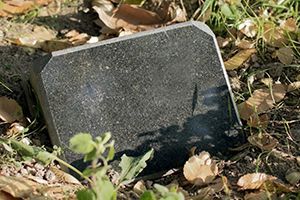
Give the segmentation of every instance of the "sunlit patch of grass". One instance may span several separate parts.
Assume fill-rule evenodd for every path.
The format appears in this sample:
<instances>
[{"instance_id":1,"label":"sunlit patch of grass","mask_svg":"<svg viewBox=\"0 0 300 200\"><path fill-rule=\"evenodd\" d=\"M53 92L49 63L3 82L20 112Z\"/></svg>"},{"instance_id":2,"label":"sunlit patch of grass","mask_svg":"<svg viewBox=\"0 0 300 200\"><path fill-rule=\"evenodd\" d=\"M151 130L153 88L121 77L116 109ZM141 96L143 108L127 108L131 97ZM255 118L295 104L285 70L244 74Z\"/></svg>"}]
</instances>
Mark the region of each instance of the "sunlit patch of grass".
<instances>
[{"instance_id":1,"label":"sunlit patch of grass","mask_svg":"<svg viewBox=\"0 0 300 200\"><path fill-rule=\"evenodd\" d=\"M18 16L14 16L12 19L13 22L20 23L32 23L39 14L40 13L40 9L39 7L35 7L35 8L23 14Z\"/></svg>"},{"instance_id":2,"label":"sunlit patch of grass","mask_svg":"<svg viewBox=\"0 0 300 200\"><path fill-rule=\"evenodd\" d=\"M221 0L205 0L203 4L199 8L193 15L192 19L202 21L209 25L216 34L220 36L230 37L238 39L234 37L241 37L241 34L232 34L233 32L238 30L240 25L246 21L244 20L250 20L256 27L257 33L252 37L245 37L256 42L256 47L261 57L263 58L266 52L266 42L264 36L266 24L270 24L274 26L274 28L279 27L281 22L290 18L295 20L299 27L300 17L299 10L300 2L292 0L270 1L262 0L258 1L248 0L233 0L229 1ZM285 36L288 41L287 45L292 47L299 58L299 42L296 41L297 34L285 31Z\"/></svg>"}]
</instances>

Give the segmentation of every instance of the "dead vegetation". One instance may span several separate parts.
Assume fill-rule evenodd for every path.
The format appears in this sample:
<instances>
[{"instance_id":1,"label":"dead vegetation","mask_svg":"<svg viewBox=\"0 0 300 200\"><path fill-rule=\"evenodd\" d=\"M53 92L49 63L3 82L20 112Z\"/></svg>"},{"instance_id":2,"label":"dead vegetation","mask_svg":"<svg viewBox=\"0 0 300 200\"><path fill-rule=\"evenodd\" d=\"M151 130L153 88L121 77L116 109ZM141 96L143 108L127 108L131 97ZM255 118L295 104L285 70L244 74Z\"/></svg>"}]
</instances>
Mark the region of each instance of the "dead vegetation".
<instances>
[{"instance_id":1,"label":"dead vegetation","mask_svg":"<svg viewBox=\"0 0 300 200\"><path fill-rule=\"evenodd\" d=\"M87 187L88 183L79 181L59 168L55 156L59 154L59 148L51 149L51 145L45 137L46 132L27 83L29 64L33 59L45 53L87 43L92 43L113 37L117 37L189 20L199 20L208 24L216 34L238 107L247 141L244 145L230 150L236 155L227 161L220 158L211 158L208 152L194 152L182 169L174 169L159 177L154 177L113 187L112 191L118 190L118 198L123 199L255 199L299 199L300 161L299 147L300 113L300 46L299 17L300 2L289 0L242 1L236 0L188 0L184 1L134 0L95 0L86 4L75 1L60 1L5 0L0 2L0 84L1 154L0 199L75 199L77 190ZM117 185L115 172L110 172L109 178L113 185ZM115 196L101 197L112 200ZM45 165L39 163L45 163L45 158L49 158ZM44 152L41 159L39 152ZM84 199L92 199L90 195Z\"/></svg>"}]
</instances>

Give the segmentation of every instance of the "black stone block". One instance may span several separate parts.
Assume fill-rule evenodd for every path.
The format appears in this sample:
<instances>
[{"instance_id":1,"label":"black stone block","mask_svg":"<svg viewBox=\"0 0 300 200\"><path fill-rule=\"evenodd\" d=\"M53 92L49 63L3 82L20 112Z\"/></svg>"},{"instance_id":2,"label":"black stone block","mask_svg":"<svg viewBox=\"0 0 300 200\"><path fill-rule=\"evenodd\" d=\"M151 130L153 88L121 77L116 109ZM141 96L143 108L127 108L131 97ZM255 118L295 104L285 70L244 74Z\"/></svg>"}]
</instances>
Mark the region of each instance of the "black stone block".
<instances>
[{"instance_id":1,"label":"black stone block","mask_svg":"<svg viewBox=\"0 0 300 200\"><path fill-rule=\"evenodd\" d=\"M90 44L55 52L36 63L33 69L31 80L41 105L44 116L52 142L65 149L65 157L67 161L77 166L82 164L80 155L71 152L66 148L70 138L79 132L89 132L96 136L108 131L112 132L118 158L124 153L130 156L136 156L144 153L152 147L155 149L155 155L150 164L150 169L158 171L182 165L186 161L189 149L195 145L200 150L206 150L214 154L226 154L229 147L233 145L236 137L229 135L234 132L232 128L240 124L235 105L232 100L229 83L215 38L211 30L205 25L199 22L187 22L150 31L138 33L133 35L108 40L94 44Z\"/></svg>"}]
</instances>

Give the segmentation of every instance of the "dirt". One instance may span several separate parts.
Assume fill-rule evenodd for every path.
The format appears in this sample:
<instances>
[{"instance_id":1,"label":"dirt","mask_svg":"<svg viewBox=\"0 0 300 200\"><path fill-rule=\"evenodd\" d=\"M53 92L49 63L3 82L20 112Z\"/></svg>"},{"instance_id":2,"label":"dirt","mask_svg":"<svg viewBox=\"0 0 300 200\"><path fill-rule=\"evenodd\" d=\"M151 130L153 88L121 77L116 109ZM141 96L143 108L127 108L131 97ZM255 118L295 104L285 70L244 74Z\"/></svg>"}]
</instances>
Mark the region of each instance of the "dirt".
<instances>
[{"instance_id":1,"label":"dirt","mask_svg":"<svg viewBox=\"0 0 300 200\"><path fill-rule=\"evenodd\" d=\"M39 49L35 49L14 45L2 39L8 35L20 33L30 33L34 26L44 26L53 30L59 37L69 30L74 30L94 36L99 36L99 30L101 29L92 22L98 17L95 13L84 13L86 7L82 4L75 4L64 5L57 16L49 16L45 15L37 17L30 23L15 22L0 17L0 81L8 87L11 91L0 85L0 96L7 96L17 100L23 109L25 116L30 116L32 121L36 113L31 109L32 103L36 103L31 98L32 92L29 83L30 68L34 65L34 61L47 54ZM228 178L230 183L236 183L239 177L245 174L257 171L267 173L277 177L287 183L285 176L288 170L295 169L299 170L299 166L295 157L300 156L300 149L299 145L300 137L300 90L287 94L281 107L275 110L270 111L271 122L266 131L271 135L277 138L279 142L277 149L286 154L282 157L273 155L256 147L249 146L242 150L236 152L236 156L232 160L225 163L222 169L224 175ZM245 64L247 70L255 72L257 80L267 75L261 71L267 69L267 73L275 80L280 78L286 82L295 81L300 72L299 68L284 68L283 65L273 60L272 55L266 55L264 59L258 58L253 58L251 62ZM232 81L232 86L236 94L247 90L247 75L244 67L240 70L229 72L229 76ZM32 137L34 144L51 146L44 124L41 120L36 127L35 131ZM158 178L152 181L164 184L169 184L176 180L184 186L185 181L180 171L169 176ZM246 135L251 135L258 132L257 130L252 130L248 128L244 130ZM4 131L7 126L1 126L0 131ZM235 77L238 77L236 82L233 81ZM193 10L193 6L186 9Z\"/></svg>"}]
</instances>

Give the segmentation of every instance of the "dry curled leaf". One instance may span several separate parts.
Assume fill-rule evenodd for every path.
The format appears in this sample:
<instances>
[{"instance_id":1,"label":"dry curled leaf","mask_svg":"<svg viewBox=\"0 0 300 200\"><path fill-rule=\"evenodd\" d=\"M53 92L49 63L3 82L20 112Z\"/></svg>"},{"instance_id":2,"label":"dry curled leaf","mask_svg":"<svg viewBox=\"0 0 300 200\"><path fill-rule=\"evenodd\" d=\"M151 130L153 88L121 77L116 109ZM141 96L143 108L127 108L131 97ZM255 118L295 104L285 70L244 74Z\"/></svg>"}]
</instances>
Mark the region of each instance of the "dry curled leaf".
<instances>
[{"instance_id":1,"label":"dry curled leaf","mask_svg":"<svg viewBox=\"0 0 300 200\"><path fill-rule=\"evenodd\" d=\"M278 143L278 140L270 135L268 134L256 134L258 135L253 135L248 137L248 141L253 145L263 150L270 151L276 147Z\"/></svg>"},{"instance_id":2,"label":"dry curled leaf","mask_svg":"<svg viewBox=\"0 0 300 200\"><path fill-rule=\"evenodd\" d=\"M141 180L136 183L135 184L133 187L133 191L138 194L140 195L145 192L147 188L146 189L145 182L142 180Z\"/></svg>"},{"instance_id":3,"label":"dry curled leaf","mask_svg":"<svg viewBox=\"0 0 300 200\"><path fill-rule=\"evenodd\" d=\"M52 0L33 0L35 1L29 0L3 0L5 1L0 1L0 17L13 16L11 15L17 14L21 14L33 9L37 6L40 6L49 4Z\"/></svg>"},{"instance_id":4,"label":"dry curled leaf","mask_svg":"<svg viewBox=\"0 0 300 200\"><path fill-rule=\"evenodd\" d=\"M212 182L217 174L218 174L218 168L216 162L214 161L210 158L210 154L204 151L199 154L200 155L195 155L189 158L189 160L185 163L183 171L185 178L190 182L196 185L202 185L207 184Z\"/></svg>"},{"instance_id":5,"label":"dry curled leaf","mask_svg":"<svg viewBox=\"0 0 300 200\"><path fill-rule=\"evenodd\" d=\"M291 32L296 32L297 30L297 22L294 18L290 18L286 20L284 20L280 23L280 27L284 30Z\"/></svg>"},{"instance_id":6,"label":"dry curled leaf","mask_svg":"<svg viewBox=\"0 0 300 200\"><path fill-rule=\"evenodd\" d=\"M253 49L255 46L255 42L244 39L240 40L237 40L236 42L236 46L240 48L241 49Z\"/></svg>"},{"instance_id":7,"label":"dry curled leaf","mask_svg":"<svg viewBox=\"0 0 300 200\"><path fill-rule=\"evenodd\" d=\"M295 90L300 89L300 81L295 81L297 82L294 82L288 85L288 87L287 91L290 92Z\"/></svg>"},{"instance_id":8,"label":"dry curled leaf","mask_svg":"<svg viewBox=\"0 0 300 200\"><path fill-rule=\"evenodd\" d=\"M16 123L12 123L9 128L6 132L6 135L9 137L11 137L19 135L23 133L24 133L25 129L25 128L22 124L15 122Z\"/></svg>"},{"instance_id":9,"label":"dry curled leaf","mask_svg":"<svg viewBox=\"0 0 300 200\"><path fill-rule=\"evenodd\" d=\"M132 5L125 4L121 4L119 7L114 9L112 13L112 14L105 12L102 8L97 6L93 6L93 9L97 12L100 19L109 29L117 31L117 32L122 29L126 30L137 31L146 30L150 29L155 28L155 25L160 24L162 23L162 19L155 13Z\"/></svg>"},{"instance_id":10,"label":"dry curled leaf","mask_svg":"<svg viewBox=\"0 0 300 200\"><path fill-rule=\"evenodd\" d=\"M253 173L251 174L247 174L239 178L238 182L237 183L241 190L248 190L259 189L266 181L271 180L275 180L276 178L276 177L268 175L264 173Z\"/></svg>"},{"instance_id":11,"label":"dry curled leaf","mask_svg":"<svg viewBox=\"0 0 300 200\"><path fill-rule=\"evenodd\" d=\"M3 200L20 200L16 198L5 192L1 191L0 192L0 199Z\"/></svg>"},{"instance_id":12,"label":"dry curled leaf","mask_svg":"<svg viewBox=\"0 0 300 200\"><path fill-rule=\"evenodd\" d=\"M260 192L250 193L249 193L244 196L244 200L269 200L269 196L268 192L264 191L258 191Z\"/></svg>"},{"instance_id":13,"label":"dry curled leaf","mask_svg":"<svg viewBox=\"0 0 300 200\"><path fill-rule=\"evenodd\" d=\"M245 120L248 120L251 116L260 114L274 107L276 103L280 101L285 97L287 90L287 86L282 84L274 84L271 88L265 89L261 89L255 90L250 98L246 101L238 105L239 113L240 113L240 117Z\"/></svg>"},{"instance_id":14,"label":"dry curled leaf","mask_svg":"<svg viewBox=\"0 0 300 200\"><path fill-rule=\"evenodd\" d=\"M226 70L233 70L239 68L243 63L249 59L251 55L255 53L257 51L254 49L244 49L246 50L242 50L235 55L224 63L225 65Z\"/></svg>"},{"instance_id":15,"label":"dry curled leaf","mask_svg":"<svg viewBox=\"0 0 300 200\"><path fill-rule=\"evenodd\" d=\"M252 19L248 19L244 20L240 25L239 23L238 30L240 30L245 36L246 34L246 36L251 38L256 36L258 29L255 23Z\"/></svg>"},{"instance_id":16,"label":"dry curled leaf","mask_svg":"<svg viewBox=\"0 0 300 200\"><path fill-rule=\"evenodd\" d=\"M30 196L36 189L38 184L37 183L30 180L26 179L22 177L9 177L1 175L0 176L0 191L3 191L9 194L14 197L19 198L25 198Z\"/></svg>"},{"instance_id":17,"label":"dry curled leaf","mask_svg":"<svg viewBox=\"0 0 300 200\"><path fill-rule=\"evenodd\" d=\"M7 40L12 43L17 45L30 47L37 48L41 48L43 42L54 39L56 37L56 33L53 31L42 26L35 26L32 32L26 34L22 34L14 38L8 38Z\"/></svg>"},{"instance_id":18,"label":"dry curled leaf","mask_svg":"<svg viewBox=\"0 0 300 200\"><path fill-rule=\"evenodd\" d=\"M79 33L79 32L75 30L72 30L68 32L65 35L65 37L69 39L68 40L73 46L82 45L80 44L85 44L90 38L90 37L88 34L84 33Z\"/></svg>"},{"instance_id":19,"label":"dry curled leaf","mask_svg":"<svg viewBox=\"0 0 300 200\"><path fill-rule=\"evenodd\" d=\"M219 36L215 39L217 39L217 41L219 48L222 48L226 46L231 42L231 38L227 37L228 38L224 38L220 36Z\"/></svg>"},{"instance_id":20,"label":"dry curled leaf","mask_svg":"<svg viewBox=\"0 0 300 200\"><path fill-rule=\"evenodd\" d=\"M15 100L2 96L4 97L0 97L0 119L5 122L10 123L17 121L22 121L24 117L23 116L23 112L21 107Z\"/></svg>"},{"instance_id":21,"label":"dry curled leaf","mask_svg":"<svg viewBox=\"0 0 300 200\"><path fill-rule=\"evenodd\" d=\"M288 186L281 181L277 179L273 179L275 180L267 180L264 185L263 189L270 192L283 192L285 193L294 192L292 188L289 186Z\"/></svg>"},{"instance_id":22,"label":"dry curled leaf","mask_svg":"<svg viewBox=\"0 0 300 200\"><path fill-rule=\"evenodd\" d=\"M272 46L277 47L283 47L286 43L287 45L288 41L286 37L285 36L284 32L281 28L276 26L275 24L267 23L264 26L263 39L266 43Z\"/></svg>"},{"instance_id":23,"label":"dry curled leaf","mask_svg":"<svg viewBox=\"0 0 300 200\"><path fill-rule=\"evenodd\" d=\"M263 128L267 128L268 125L270 121L270 119L267 114L263 114L261 115L255 115L249 116L251 117L247 120L247 124L251 127Z\"/></svg>"},{"instance_id":24,"label":"dry curled leaf","mask_svg":"<svg viewBox=\"0 0 300 200\"><path fill-rule=\"evenodd\" d=\"M282 63L286 65L288 65L292 63L294 58L294 54L293 50L289 47L281 47L280 49L276 51L276 55L280 61Z\"/></svg>"}]
</instances>

